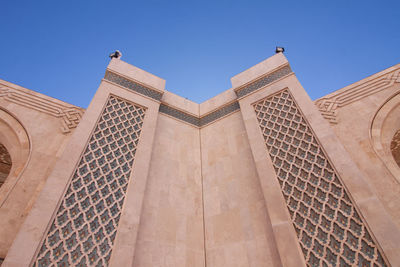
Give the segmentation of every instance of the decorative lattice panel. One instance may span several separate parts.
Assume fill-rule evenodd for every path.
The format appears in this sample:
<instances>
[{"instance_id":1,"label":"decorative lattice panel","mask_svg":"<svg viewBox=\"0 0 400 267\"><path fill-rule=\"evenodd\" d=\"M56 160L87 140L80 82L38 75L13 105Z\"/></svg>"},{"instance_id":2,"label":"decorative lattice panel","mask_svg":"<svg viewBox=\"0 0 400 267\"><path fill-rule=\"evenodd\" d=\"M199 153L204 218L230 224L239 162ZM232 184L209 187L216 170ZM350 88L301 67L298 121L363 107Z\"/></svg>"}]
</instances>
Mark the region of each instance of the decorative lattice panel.
<instances>
[{"instance_id":1,"label":"decorative lattice panel","mask_svg":"<svg viewBox=\"0 0 400 267\"><path fill-rule=\"evenodd\" d=\"M274 167L301 247L308 266L386 266L384 261L377 247L344 187L341 181L322 148L289 92L285 90L256 103L254 107L265 142Z\"/></svg>"},{"instance_id":2,"label":"decorative lattice panel","mask_svg":"<svg viewBox=\"0 0 400 267\"><path fill-rule=\"evenodd\" d=\"M36 259L35 266L104 266L108 264L114 241L128 184L145 114L145 109L115 97L110 96L75 170L71 181L63 197L57 212Z\"/></svg>"}]
</instances>

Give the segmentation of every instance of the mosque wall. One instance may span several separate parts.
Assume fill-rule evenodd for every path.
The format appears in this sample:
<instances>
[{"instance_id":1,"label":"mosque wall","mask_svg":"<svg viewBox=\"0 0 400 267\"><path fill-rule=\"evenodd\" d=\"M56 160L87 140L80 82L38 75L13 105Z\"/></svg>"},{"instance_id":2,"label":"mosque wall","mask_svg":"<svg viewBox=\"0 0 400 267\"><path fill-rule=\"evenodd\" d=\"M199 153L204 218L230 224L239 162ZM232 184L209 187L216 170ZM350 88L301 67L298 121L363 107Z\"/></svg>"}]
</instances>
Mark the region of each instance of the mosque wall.
<instances>
[{"instance_id":1,"label":"mosque wall","mask_svg":"<svg viewBox=\"0 0 400 267\"><path fill-rule=\"evenodd\" d=\"M204 266L203 205L200 152L200 138L198 128L163 114L159 114L155 134L148 179L145 192L143 206L134 258L134 266Z\"/></svg>"},{"instance_id":2,"label":"mosque wall","mask_svg":"<svg viewBox=\"0 0 400 267\"><path fill-rule=\"evenodd\" d=\"M278 251L285 266L296 266L304 259L309 266L332 265L367 265L372 264L384 266L388 264L398 265L400 260L398 256L400 237L398 227L385 209L374 190L349 156L331 128L313 104L293 73L284 71L289 67L286 62L276 68L272 68L271 73L255 80L251 78L261 69L268 69L259 64L238 75L242 84L235 88L252 150L275 236ZM355 231L356 220L360 231ZM293 236L297 236L298 242L293 241Z\"/></svg>"},{"instance_id":3,"label":"mosque wall","mask_svg":"<svg viewBox=\"0 0 400 267\"><path fill-rule=\"evenodd\" d=\"M10 153L12 165L9 175L0 189L0 258L5 258L6 254L23 222L37 198L49 174L62 153L83 113L83 109L74 106L58 100L21 87L0 79L0 141Z\"/></svg>"},{"instance_id":4,"label":"mosque wall","mask_svg":"<svg viewBox=\"0 0 400 267\"><path fill-rule=\"evenodd\" d=\"M138 77L154 87L150 92L143 85L134 83L146 96L131 93L127 90L107 81L103 81L61 157L57 162L15 240L3 265L10 266L48 265L52 262L69 265L81 264L85 265L102 264L110 264L118 266L127 266L132 264L138 230L144 191L146 184L159 105L158 100L165 84L162 80L126 64L114 61L109 64L107 76L115 77L115 72L122 72L129 76ZM131 205L124 205L127 201ZM21 249L25 252L20 254Z\"/></svg>"},{"instance_id":5,"label":"mosque wall","mask_svg":"<svg viewBox=\"0 0 400 267\"><path fill-rule=\"evenodd\" d=\"M206 249L207 266L280 266L280 261L275 244L271 225L254 162L241 113L237 111L201 129L202 171L204 190L204 205Z\"/></svg>"},{"instance_id":6,"label":"mosque wall","mask_svg":"<svg viewBox=\"0 0 400 267\"><path fill-rule=\"evenodd\" d=\"M87 111L0 80L0 141L10 153L13 163L9 176L0 190L0 215L7 219L0 221L0 258L7 256L3 266L46 266L52 263L122 266L293 266L372 264L379 266L400 265L399 184L400 170L393 155L393 138L400 128L397 114L400 110L399 66L395 66L322 98L313 103L298 81L285 57L280 53L233 77L232 88L200 104L191 101L164 90L166 81L117 59L112 59L96 94Z\"/></svg>"},{"instance_id":7,"label":"mosque wall","mask_svg":"<svg viewBox=\"0 0 400 267\"><path fill-rule=\"evenodd\" d=\"M390 145L394 135L400 128L399 112L400 104L399 94L400 90L400 65L396 65L317 100L318 105L338 137L345 148L373 188L384 206L398 227L400 226L400 197L400 168L396 163L390 149Z\"/></svg>"}]
</instances>

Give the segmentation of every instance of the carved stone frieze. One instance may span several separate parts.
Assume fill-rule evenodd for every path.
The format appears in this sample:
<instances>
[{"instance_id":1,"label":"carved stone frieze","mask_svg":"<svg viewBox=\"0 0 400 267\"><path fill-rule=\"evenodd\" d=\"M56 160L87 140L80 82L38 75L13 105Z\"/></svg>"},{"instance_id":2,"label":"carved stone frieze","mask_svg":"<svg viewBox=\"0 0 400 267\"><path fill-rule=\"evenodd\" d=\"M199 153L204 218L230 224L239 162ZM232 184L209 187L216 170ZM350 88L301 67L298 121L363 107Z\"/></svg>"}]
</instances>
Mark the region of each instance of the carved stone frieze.
<instances>
[{"instance_id":1,"label":"carved stone frieze","mask_svg":"<svg viewBox=\"0 0 400 267\"><path fill-rule=\"evenodd\" d=\"M115 73L108 71L106 71L104 78L106 80L114 83L133 91L151 98L155 100L160 101L163 94L163 93L158 91L142 85L119 75Z\"/></svg>"},{"instance_id":2,"label":"carved stone frieze","mask_svg":"<svg viewBox=\"0 0 400 267\"><path fill-rule=\"evenodd\" d=\"M292 73L291 66L287 65L263 77L258 79L255 81L236 90L236 93L238 97L242 97L267 85L291 73Z\"/></svg>"},{"instance_id":3,"label":"carved stone frieze","mask_svg":"<svg viewBox=\"0 0 400 267\"><path fill-rule=\"evenodd\" d=\"M366 97L386 89L390 87L395 83L400 83L400 65L397 69L389 73L384 74L368 80L367 78L365 82L344 88L325 97L319 99L315 101L315 103L324 118L328 120L329 123L334 124L338 123L337 118L337 113L340 108L359 100Z\"/></svg>"},{"instance_id":4,"label":"carved stone frieze","mask_svg":"<svg viewBox=\"0 0 400 267\"><path fill-rule=\"evenodd\" d=\"M222 106L208 114L201 117L193 115L164 104L163 103L160 105L159 112L170 116L200 128L209 124L219 119L220 118L232 113L240 109L239 102L235 101L227 105Z\"/></svg>"},{"instance_id":5,"label":"carved stone frieze","mask_svg":"<svg viewBox=\"0 0 400 267\"><path fill-rule=\"evenodd\" d=\"M8 101L37 111L42 112L54 117L61 119L62 126L60 128L62 132L66 134L71 132L71 130L77 127L84 112L84 109L65 103L61 103L53 101L46 97L38 94L31 94L25 91L10 87L0 84L0 98L4 99Z\"/></svg>"}]
</instances>

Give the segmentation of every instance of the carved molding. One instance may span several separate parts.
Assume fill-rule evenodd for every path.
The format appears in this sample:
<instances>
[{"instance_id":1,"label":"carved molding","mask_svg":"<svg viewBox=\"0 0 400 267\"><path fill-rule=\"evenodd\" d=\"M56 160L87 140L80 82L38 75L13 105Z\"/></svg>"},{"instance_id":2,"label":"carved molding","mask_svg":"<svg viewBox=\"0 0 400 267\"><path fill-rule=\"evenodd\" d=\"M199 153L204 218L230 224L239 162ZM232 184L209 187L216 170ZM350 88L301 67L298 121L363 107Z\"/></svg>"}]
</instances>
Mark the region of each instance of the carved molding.
<instances>
[{"instance_id":1,"label":"carved molding","mask_svg":"<svg viewBox=\"0 0 400 267\"><path fill-rule=\"evenodd\" d=\"M206 126L207 125L215 121L220 118L225 116L238 110L240 110L240 106L238 102L236 101L233 102L227 105L220 107L216 110L200 118L200 127Z\"/></svg>"},{"instance_id":2,"label":"carved molding","mask_svg":"<svg viewBox=\"0 0 400 267\"><path fill-rule=\"evenodd\" d=\"M107 70L104 77L105 80L112 82L126 88L136 92L143 95L147 96L157 101L160 101L162 97L163 93L142 85L131 80L125 78L115 73L111 72Z\"/></svg>"},{"instance_id":3,"label":"carved molding","mask_svg":"<svg viewBox=\"0 0 400 267\"><path fill-rule=\"evenodd\" d=\"M160 106L159 112L170 116L200 128L212 123L220 118L230 114L238 110L240 110L240 106L237 100L236 100L228 104L224 105L209 113L201 117L190 114L167 105L162 102ZM238 98L243 97L287 75L293 73L289 65L285 66L259 78L252 82L234 90ZM109 78L105 78L109 80Z\"/></svg>"},{"instance_id":4,"label":"carved molding","mask_svg":"<svg viewBox=\"0 0 400 267\"><path fill-rule=\"evenodd\" d=\"M39 95L26 92L18 89L3 85L0 85L0 98L4 99L10 102L41 112L45 113L52 116L60 119L62 124L61 129L62 133L66 134L71 132L72 129L76 128L79 123L84 112L84 109L66 103L64 104L53 101L47 97Z\"/></svg>"},{"instance_id":5,"label":"carved molding","mask_svg":"<svg viewBox=\"0 0 400 267\"><path fill-rule=\"evenodd\" d=\"M328 120L329 123L334 124L338 123L337 116L338 109L361 99L369 96L390 87L395 83L400 83L400 65L395 70L381 75L377 74L377 77L370 79L366 79L366 81L355 85L346 87L325 97L323 97L315 101L315 103L324 118Z\"/></svg>"},{"instance_id":6,"label":"carved molding","mask_svg":"<svg viewBox=\"0 0 400 267\"><path fill-rule=\"evenodd\" d=\"M167 105L163 103L162 102L159 108L159 112L167 115L172 117L190 124L194 126L199 127L200 125L200 118L191 114L185 112L177 109L173 107Z\"/></svg>"},{"instance_id":7,"label":"carved molding","mask_svg":"<svg viewBox=\"0 0 400 267\"><path fill-rule=\"evenodd\" d=\"M205 126L215 121L240 109L239 103L236 101L232 102L232 103L222 106L215 110L201 117L190 114L167 105L163 103L160 104L159 112L168 115L172 117L190 124L196 127L200 128Z\"/></svg>"},{"instance_id":8,"label":"carved molding","mask_svg":"<svg viewBox=\"0 0 400 267\"><path fill-rule=\"evenodd\" d=\"M235 89L236 94L238 98L242 97L255 91L291 73L292 73L291 67L288 65L285 66L268 74L267 75L257 79L257 80L251 82L251 83L237 89Z\"/></svg>"}]
</instances>

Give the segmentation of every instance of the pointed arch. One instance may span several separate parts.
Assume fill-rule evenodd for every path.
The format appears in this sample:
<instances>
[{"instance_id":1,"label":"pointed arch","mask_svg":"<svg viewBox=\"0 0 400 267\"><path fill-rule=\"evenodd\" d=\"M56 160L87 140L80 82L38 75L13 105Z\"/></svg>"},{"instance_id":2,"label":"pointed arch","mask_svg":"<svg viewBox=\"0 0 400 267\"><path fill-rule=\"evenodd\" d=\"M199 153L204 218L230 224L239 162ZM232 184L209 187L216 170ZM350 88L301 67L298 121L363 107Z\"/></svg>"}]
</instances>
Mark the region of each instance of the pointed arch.
<instances>
[{"instance_id":1,"label":"pointed arch","mask_svg":"<svg viewBox=\"0 0 400 267\"><path fill-rule=\"evenodd\" d=\"M400 183L400 168L395 159L392 152L391 145L396 132L398 132L400 128L400 92L397 93L388 98L379 108L373 118L371 122L370 131L370 137L372 145L376 153L399 183Z\"/></svg>"},{"instance_id":2,"label":"pointed arch","mask_svg":"<svg viewBox=\"0 0 400 267\"><path fill-rule=\"evenodd\" d=\"M7 110L3 108L0 108L0 142L5 148L9 154L12 162L10 170L8 175L0 189L0 208L9 195L21 176L29 160L31 152L31 142L28 133L18 119Z\"/></svg>"}]
</instances>

